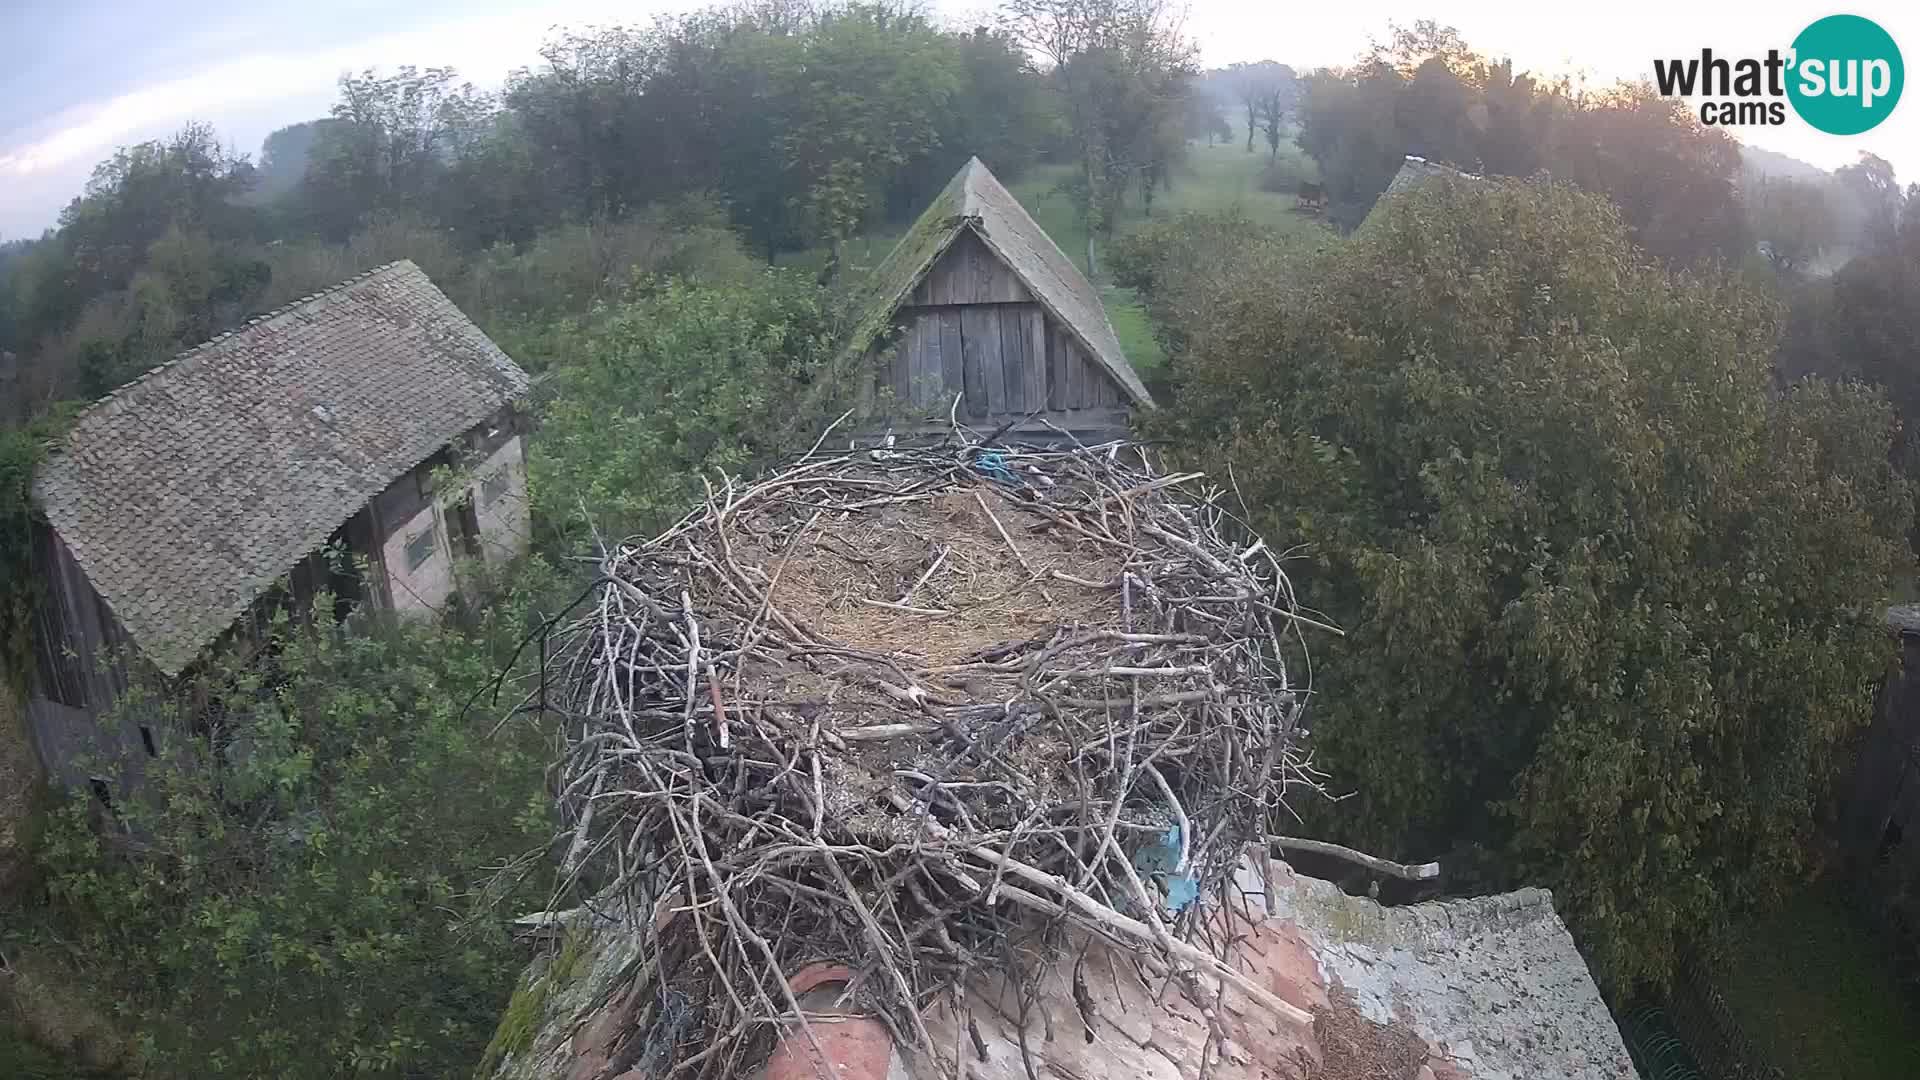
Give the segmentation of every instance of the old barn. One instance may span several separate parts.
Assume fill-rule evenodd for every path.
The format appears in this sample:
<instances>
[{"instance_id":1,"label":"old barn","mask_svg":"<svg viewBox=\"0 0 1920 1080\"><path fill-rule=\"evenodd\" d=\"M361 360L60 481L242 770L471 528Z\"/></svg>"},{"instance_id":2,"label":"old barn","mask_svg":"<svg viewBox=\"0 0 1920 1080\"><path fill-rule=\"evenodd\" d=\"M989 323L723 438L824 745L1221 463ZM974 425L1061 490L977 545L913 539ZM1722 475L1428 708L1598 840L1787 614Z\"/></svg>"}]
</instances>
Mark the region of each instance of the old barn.
<instances>
[{"instance_id":1,"label":"old barn","mask_svg":"<svg viewBox=\"0 0 1920 1080\"><path fill-rule=\"evenodd\" d=\"M866 362L862 396L868 412L896 431L943 430L949 418L1026 437L1102 439L1126 433L1132 409L1153 407L1153 400L1124 355L1095 288L978 158L964 165L872 275L863 319L851 346Z\"/></svg>"},{"instance_id":2,"label":"old barn","mask_svg":"<svg viewBox=\"0 0 1920 1080\"><path fill-rule=\"evenodd\" d=\"M69 784L99 780L97 763L118 763L115 787L130 788L166 733L145 717L112 714L121 692L144 674L175 685L215 649L243 656L266 645L266 622L279 607L307 605L324 588L348 604L426 614L441 611L457 591L457 559L502 560L525 550L529 529L523 453L515 402L526 392L528 377L410 261L387 265L264 316L171 360L88 407L36 475L35 570L44 592L37 614L27 715L37 751L51 778Z\"/></svg>"}]
</instances>

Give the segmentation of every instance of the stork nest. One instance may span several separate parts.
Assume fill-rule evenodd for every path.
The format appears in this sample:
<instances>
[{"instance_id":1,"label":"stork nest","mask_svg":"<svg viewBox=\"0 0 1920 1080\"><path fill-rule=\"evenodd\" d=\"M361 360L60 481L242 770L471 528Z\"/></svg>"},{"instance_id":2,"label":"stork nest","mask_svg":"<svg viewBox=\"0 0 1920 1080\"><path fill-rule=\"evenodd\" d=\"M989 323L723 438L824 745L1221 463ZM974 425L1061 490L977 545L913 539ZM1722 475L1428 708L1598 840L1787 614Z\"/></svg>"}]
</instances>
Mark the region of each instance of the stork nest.
<instances>
[{"instance_id":1,"label":"stork nest","mask_svg":"<svg viewBox=\"0 0 1920 1080\"><path fill-rule=\"evenodd\" d=\"M1300 787L1317 785L1295 735L1306 702L1304 632L1323 626L1297 605L1279 555L1244 530L1197 474L1159 475L1137 444L1068 449L989 447L962 437L936 448L811 453L754 483L711 487L705 504L657 538L609 546L596 583L543 651L539 705L565 717L566 749L558 783L568 869L604 880L648 936L654 1000L638 1025L650 1059L679 1076L737 1076L766 1054L785 1024L811 1031L787 978L819 961L847 966L852 976L838 1004L883 1018L902 1046L929 1048L921 1012L983 970L1004 973L1094 935L1119 945L1148 978L1176 978L1203 1007L1221 982L1270 1005L1272 996L1228 967L1218 903L1232 874Z\"/></svg>"}]
</instances>

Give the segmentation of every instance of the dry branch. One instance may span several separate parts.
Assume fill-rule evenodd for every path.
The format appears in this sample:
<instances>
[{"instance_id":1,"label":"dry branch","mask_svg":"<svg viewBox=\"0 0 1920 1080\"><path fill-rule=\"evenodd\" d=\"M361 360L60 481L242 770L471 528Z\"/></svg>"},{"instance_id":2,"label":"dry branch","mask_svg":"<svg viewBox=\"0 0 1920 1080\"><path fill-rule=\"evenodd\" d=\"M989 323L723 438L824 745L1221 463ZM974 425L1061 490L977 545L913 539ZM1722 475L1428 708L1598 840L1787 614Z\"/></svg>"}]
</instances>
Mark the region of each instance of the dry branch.
<instances>
[{"instance_id":1,"label":"dry branch","mask_svg":"<svg viewBox=\"0 0 1920 1080\"><path fill-rule=\"evenodd\" d=\"M1197 490L1199 475L1159 476L1136 447L1112 443L1093 450L982 446L960 431L944 445L808 456L756 482L721 481L698 508L660 536L605 546L595 600L552 634L540 683L568 734L557 780L564 847L601 890L625 893L624 910L649 913L670 896L674 929L638 925L681 1022L652 1031L680 1076L715 1077L764 1055L797 1009L785 977L812 961L844 963L857 973L845 1007L872 1011L908 1043L925 1041L920 1012L976 974L1011 963L1011 927L1038 927L1052 944L1070 927L1126 944L1146 969L1179 976L1204 1009L1223 984L1290 1023L1311 1019L1238 974L1214 949L1231 935L1194 936L1208 920L1170 916L1168 879L1192 877L1208 904L1251 844L1263 846L1296 790L1317 785L1294 738L1308 692L1293 677L1306 627L1279 559Z\"/></svg>"}]
</instances>

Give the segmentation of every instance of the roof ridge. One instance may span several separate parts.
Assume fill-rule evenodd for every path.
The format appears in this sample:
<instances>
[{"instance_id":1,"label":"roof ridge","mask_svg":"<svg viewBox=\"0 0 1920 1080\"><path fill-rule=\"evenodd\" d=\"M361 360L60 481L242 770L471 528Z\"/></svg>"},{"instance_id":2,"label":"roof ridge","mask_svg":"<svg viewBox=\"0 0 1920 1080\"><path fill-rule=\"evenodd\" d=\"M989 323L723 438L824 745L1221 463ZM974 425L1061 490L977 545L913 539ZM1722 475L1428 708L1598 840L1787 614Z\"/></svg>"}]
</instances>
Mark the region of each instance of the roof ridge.
<instances>
[{"instance_id":1,"label":"roof ridge","mask_svg":"<svg viewBox=\"0 0 1920 1080\"><path fill-rule=\"evenodd\" d=\"M1542 911L1557 915L1550 890L1537 886L1525 886L1509 891L1473 897L1444 898L1428 900L1394 909L1411 913L1444 913L1449 917L1456 915L1513 915L1525 917L1537 917Z\"/></svg>"},{"instance_id":2,"label":"roof ridge","mask_svg":"<svg viewBox=\"0 0 1920 1080\"><path fill-rule=\"evenodd\" d=\"M295 309L333 295L381 274L411 263L411 259L401 258L369 269L321 290L249 318L242 324L182 350L91 402L73 417L72 426L76 427L84 420L133 389L163 372L178 366L185 361L262 323L289 314Z\"/></svg>"}]
</instances>

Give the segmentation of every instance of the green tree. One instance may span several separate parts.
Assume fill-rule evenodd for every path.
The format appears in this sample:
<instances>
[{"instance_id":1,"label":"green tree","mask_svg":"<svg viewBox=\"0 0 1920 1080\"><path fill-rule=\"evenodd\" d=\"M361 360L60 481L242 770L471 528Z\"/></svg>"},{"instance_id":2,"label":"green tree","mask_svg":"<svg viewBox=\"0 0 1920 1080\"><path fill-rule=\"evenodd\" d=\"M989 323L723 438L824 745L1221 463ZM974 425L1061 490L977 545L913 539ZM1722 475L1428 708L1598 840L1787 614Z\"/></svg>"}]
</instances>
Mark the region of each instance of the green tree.
<instances>
[{"instance_id":1,"label":"green tree","mask_svg":"<svg viewBox=\"0 0 1920 1080\"><path fill-rule=\"evenodd\" d=\"M1070 191L1088 230L1087 267L1096 271L1095 240L1112 238L1125 196L1137 186L1149 194L1184 147L1183 115L1195 70L1193 45L1183 34L1178 14L1163 0L1007 0L1001 11L1005 30L1043 58L1066 120L1078 175Z\"/></svg>"},{"instance_id":2,"label":"green tree","mask_svg":"<svg viewBox=\"0 0 1920 1080\"><path fill-rule=\"evenodd\" d=\"M1769 899L1793 880L1841 745L1866 719L1890 650L1876 613L1905 555L1910 494L1887 460L1893 415L1869 389L1812 382L1777 391L1770 363L1778 316L1770 301L1726 279L1669 273L1640 253L1617 209L1561 183L1490 181L1430 184L1385 208L1368 229L1290 274L1249 278L1191 334L1173 428L1187 454L1236 483L1264 535L1305 553L1295 573L1349 635L1316 651L1316 683L1329 689L1311 717L1316 763L1357 794L1316 816L1328 833L1386 855L1444 855L1463 886L1550 885L1604 981L1620 989L1668 973L1677 945L1723 912Z\"/></svg>"},{"instance_id":3,"label":"green tree","mask_svg":"<svg viewBox=\"0 0 1920 1080\"><path fill-rule=\"evenodd\" d=\"M749 471L781 453L808 446L828 421L835 388L830 376L837 340L832 315L812 283L785 272L768 271L756 282L708 287L669 281L654 292L552 332L557 338L540 347L559 358L547 380L553 395L545 410L540 438L530 448L530 478L536 514L563 535L562 549L576 549L589 539L585 512L606 539L661 528L702 491L702 477L716 470Z\"/></svg>"},{"instance_id":4,"label":"green tree","mask_svg":"<svg viewBox=\"0 0 1920 1080\"><path fill-rule=\"evenodd\" d=\"M1735 186L1740 164L1738 143L1722 128L1701 126L1682 101L1660 97L1649 85L1623 85L1581 101L1558 121L1543 162L1552 175L1611 198L1643 248L1675 266L1711 260L1738 262L1749 249Z\"/></svg>"},{"instance_id":5,"label":"green tree","mask_svg":"<svg viewBox=\"0 0 1920 1080\"><path fill-rule=\"evenodd\" d=\"M1783 274L1794 275L1804 273L1836 240L1836 227L1827 192L1821 185L1790 179L1762 180L1757 189L1746 194L1748 229L1756 239L1765 243L1771 261Z\"/></svg>"},{"instance_id":6,"label":"green tree","mask_svg":"<svg viewBox=\"0 0 1920 1080\"><path fill-rule=\"evenodd\" d=\"M212 702L196 716L174 715L139 795L104 811L81 791L50 815L39 857L49 906L8 929L60 958L115 1004L149 1076L463 1076L480 1055L522 963L490 901L539 905L547 883L525 872L494 877L511 863L535 868L551 834L541 780L545 756L540 734L521 721L499 729L494 708L465 709L490 683L497 655L482 644L422 625L335 627L322 601L308 626L282 618L271 659L213 673L199 688ZM178 699L135 693L121 707L166 714Z\"/></svg>"},{"instance_id":7,"label":"green tree","mask_svg":"<svg viewBox=\"0 0 1920 1080\"><path fill-rule=\"evenodd\" d=\"M373 68L339 78L340 97L331 111L334 122L317 132L310 148L301 197L316 227L329 237L345 237L364 216L375 211L430 213L451 162L467 151L489 130L495 102L469 84L457 84L457 71L447 67L420 69L408 64L385 76Z\"/></svg>"},{"instance_id":8,"label":"green tree","mask_svg":"<svg viewBox=\"0 0 1920 1080\"><path fill-rule=\"evenodd\" d=\"M917 15L897 13L883 6L854 5L827 14L771 74L780 130L776 160L784 167L790 207L805 235L832 245L829 269L837 269L841 244L869 219L871 209L902 169L937 146L939 120L960 88L962 78L951 43Z\"/></svg>"},{"instance_id":9,"label":"green tree","mask_svg":"<svg viewBox=\"0 0 1920 1080\"><path fill-rule=\"evenodd\" d=\"M1891 163L1869 152L1861 151L1857 162L1837 169L1834 174L1836 186L1856 204L1861 217L1861 234L1866 248L1885 248L1894 236L1902 216L1904 197Z\"/></svg>"}]
</instances>

